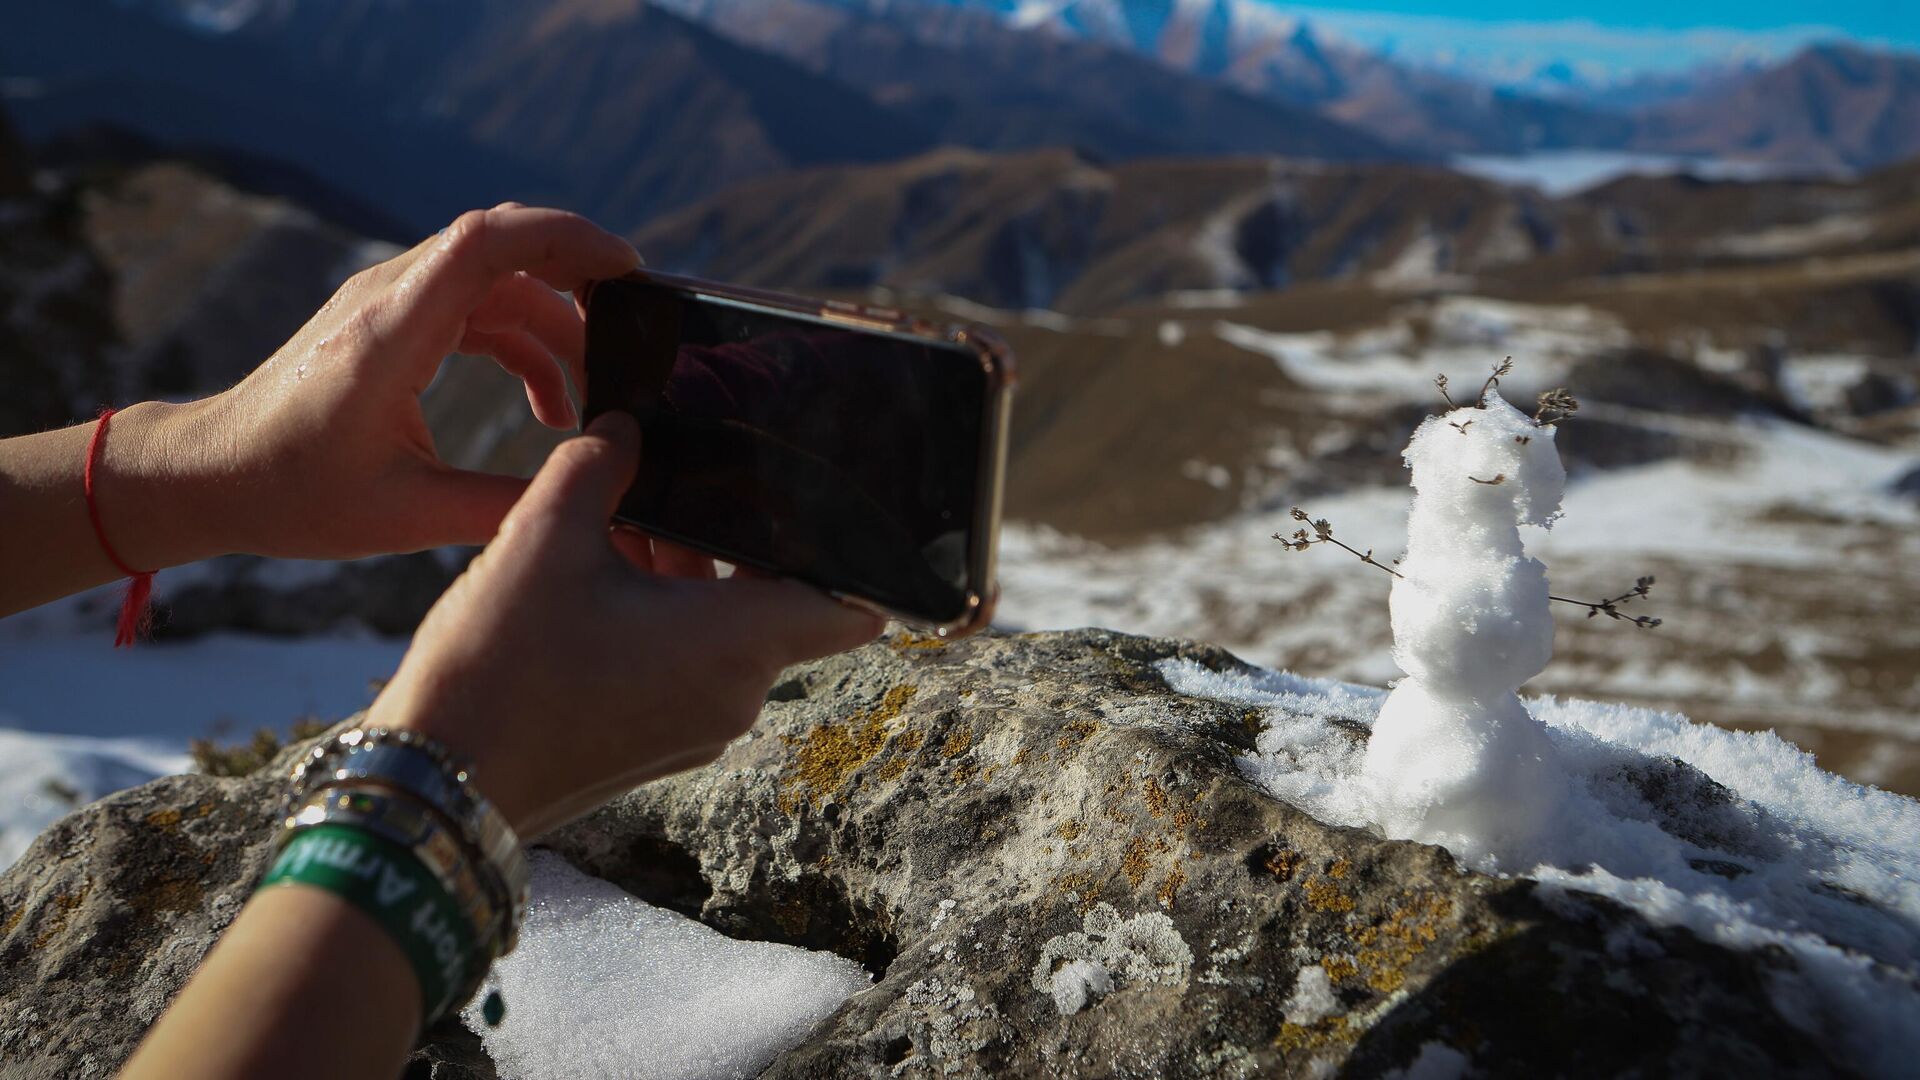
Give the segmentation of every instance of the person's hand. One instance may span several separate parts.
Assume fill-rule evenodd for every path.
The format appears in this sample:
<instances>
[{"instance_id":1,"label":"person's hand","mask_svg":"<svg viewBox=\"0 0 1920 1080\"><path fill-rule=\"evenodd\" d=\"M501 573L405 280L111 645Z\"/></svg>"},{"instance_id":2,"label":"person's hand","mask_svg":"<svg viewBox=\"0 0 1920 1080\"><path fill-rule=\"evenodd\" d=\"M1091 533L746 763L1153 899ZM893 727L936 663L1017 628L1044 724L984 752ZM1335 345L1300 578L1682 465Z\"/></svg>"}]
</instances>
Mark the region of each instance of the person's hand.
<instances>
[{"instance_id":1,"label":"person's hand","mask_svg":"<svg viewBox=\"0 0 1920 1080\"><path fill-rule=\"evenodd\" d=\"M524 480L456 470L439 461L418 399L451 351L490 356L523 381L536 418L554 428L571 428L577 423L562 368L581 386L585 328L568 290L634 269L640 262L631 245L574 214L507 204L463 215L439 235L350 279L293 339L238 385L171 418L172 446L182 448L172 473L191 480L193 546L155 554L156 562L234 551L285 557L344 558L487 541L525 486Z\"/></svg>"},{"instance_id":2,"label":"person's hand","mask_svg":"<svg viewBox=\"0 0 1920 1080\"><path fill-rule=\"evenodd\" d=\"M630 530L609 530L609 518L638 468L640 430L625 413L609 413L556 450L485 549L428 614L393 680L370 710L368 724L418 729L472 761L476 783L526 839L539 834L642 782L709 762L753 723L776 676L787 665L860 645L880 634L884 621L798 583L746 575L718 579L712 560Z\"/></svg>"}]
</instances>

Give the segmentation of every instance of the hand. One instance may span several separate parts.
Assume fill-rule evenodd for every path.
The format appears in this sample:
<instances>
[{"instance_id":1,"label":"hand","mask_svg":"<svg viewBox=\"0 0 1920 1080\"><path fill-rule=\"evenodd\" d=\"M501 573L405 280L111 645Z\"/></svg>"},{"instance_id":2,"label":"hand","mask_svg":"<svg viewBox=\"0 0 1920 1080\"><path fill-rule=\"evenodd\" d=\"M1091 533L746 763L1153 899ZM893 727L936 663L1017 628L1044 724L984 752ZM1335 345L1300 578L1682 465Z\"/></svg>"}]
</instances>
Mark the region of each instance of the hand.
<instances>
[{"instance_id":1,"label":"hand","mask_svg":"<svg viewBox=\"0 0 1920 1080\"><path fill-rule=\"evenodd\" d=\"M431 610L394 678L370 711L369 724L414 728L442 742L472 762L476 783L525 838L536 836L642 782L708 763L753 723L776 676L789 664L858 646L880 634L884 620L833 601L808 586L753 575L717 579L712 560L628 530L609 531L608 520L637 470L640 435L630 416L611 412L555 451L488 546Z\"/></svg>"},{"instance_id":2,"label":"hand","mask_svg":"<svg viewBox=\"0 0 1920 1080\"><path fill-rule=\"evenodd\" d=\"M193 477L197 546L158 554L151 561L236 551L285 557L344 558L488 540L526 485L523 480L457 470L440 462L418 401L446 356L455 351L490 356L523 381L535 416L550 427L571 428L577 422L562 368L583 386L584 330L579 311L561 292L633 269L640 262L630 245L573 214L510 204L461 216L445 231L397 257L356 274L283 348L235 387L170 420L185 458L174 473Z\"/></svg>"}]
</instances>

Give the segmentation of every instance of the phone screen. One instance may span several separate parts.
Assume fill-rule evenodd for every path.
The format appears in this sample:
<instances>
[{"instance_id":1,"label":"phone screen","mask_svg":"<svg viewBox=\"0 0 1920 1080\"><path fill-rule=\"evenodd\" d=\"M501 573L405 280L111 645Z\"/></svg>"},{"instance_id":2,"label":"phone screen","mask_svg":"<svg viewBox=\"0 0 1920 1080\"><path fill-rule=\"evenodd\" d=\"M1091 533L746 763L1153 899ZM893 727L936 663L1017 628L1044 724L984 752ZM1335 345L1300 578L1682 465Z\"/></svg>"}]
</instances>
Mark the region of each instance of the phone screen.
<instances>
[{"instance_id":1,"label":"phone screen","mask_svg":"<svg viewBox=\"0 0 1920 1080\"><path fill-rule=\"evenodd\" d=\"M597 285L588 301L588 413L621 408L635 416L644 432L640 471L617 515L655 535L704 550L727 561L770 569L937 624L959 619L987 583L971 581L978 529L990 379L978 355L969 348L845 326L655 284L616 279Z\"/></svg>"}]
</instances>

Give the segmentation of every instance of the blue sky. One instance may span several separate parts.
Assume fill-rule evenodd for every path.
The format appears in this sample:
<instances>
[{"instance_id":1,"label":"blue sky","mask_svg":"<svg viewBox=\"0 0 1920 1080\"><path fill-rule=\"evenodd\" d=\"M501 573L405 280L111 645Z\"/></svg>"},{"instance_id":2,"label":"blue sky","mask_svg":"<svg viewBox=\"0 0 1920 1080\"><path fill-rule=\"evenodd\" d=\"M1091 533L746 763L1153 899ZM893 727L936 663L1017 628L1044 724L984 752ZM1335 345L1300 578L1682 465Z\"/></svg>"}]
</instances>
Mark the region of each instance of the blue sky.
<instances>
[{"instance_id":1,"label":"blue sky","mask_svg":"<svg viewBox=\"0 0 1920 1080\"><path fill-rule=\"evenodd\" d=\"M1612 73L1689 68L1703 63L1782 56L1811 41L1841 37L1883 46L1920 49L1920 3L1915 0L1826 0L1614 0L1606 3L1556 0L1313 0L1306 4L1272 0L1272 5L1359 42L1412 58L1453 66L1484 67L1496 73L1561 59Z\"/></svg>"}]
</instances>

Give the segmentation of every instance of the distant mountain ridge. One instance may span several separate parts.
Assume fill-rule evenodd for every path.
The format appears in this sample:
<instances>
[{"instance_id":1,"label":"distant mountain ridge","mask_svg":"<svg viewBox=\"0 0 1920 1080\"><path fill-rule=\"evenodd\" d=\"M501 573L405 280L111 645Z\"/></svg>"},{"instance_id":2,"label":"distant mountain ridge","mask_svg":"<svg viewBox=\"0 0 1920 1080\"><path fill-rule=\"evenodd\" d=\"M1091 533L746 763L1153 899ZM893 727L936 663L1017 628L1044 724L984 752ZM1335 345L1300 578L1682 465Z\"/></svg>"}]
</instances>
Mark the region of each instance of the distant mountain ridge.
<instances>
[{"instance_id":1,"label":"distant mountain ridge","mask_svg":"<svg viewBox=\"0 0 1920 1080\"><path fill-rule=\"evenodd\" d=\"M1066 145L1108 158L1255 152L1339 160L1402 157L1407 153L1332 119L1169 70L1128 53L1011 30L977 13L941 8L925 34L836 5L787 0L747 5L730 21L760 34L723 33L689 17L696 5L620 0L232 0L76 0L32 7L12 19L0 44L0 68L34 90L11 103L29 136L39 140L103 121L185 147L223 146L284 159L343 191L386 204L414 229L430 228L462 209L510 198L555 202L625 229L738 181L799 167L899 159L944 143L999 150Z\"/></svg>"},{"instance_id":2,"label":"distant mountain ridge","mask_svg":"<svg viewBox=\"0 0 1920 1080\"><path fill-rule=\"evenodd\" d=\"M901 15L929 2L991 14L1010 25L1133 51L1168 67L1321 113L1403 147L1423 153L1517 153L1535 150L1590 148L1745 157L1808 167L1874 168L1920 154L1920 54L1882 51L1842 42L1813 45L1778 63L1735 65L1598 86L1581 79L1571 65L1548 65L1525 79L1475 81L1396 60L1319 32L1310 21L1252 0L829 0L844 6Z\"/></svg>"}]
</instances>

